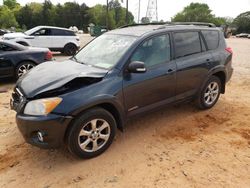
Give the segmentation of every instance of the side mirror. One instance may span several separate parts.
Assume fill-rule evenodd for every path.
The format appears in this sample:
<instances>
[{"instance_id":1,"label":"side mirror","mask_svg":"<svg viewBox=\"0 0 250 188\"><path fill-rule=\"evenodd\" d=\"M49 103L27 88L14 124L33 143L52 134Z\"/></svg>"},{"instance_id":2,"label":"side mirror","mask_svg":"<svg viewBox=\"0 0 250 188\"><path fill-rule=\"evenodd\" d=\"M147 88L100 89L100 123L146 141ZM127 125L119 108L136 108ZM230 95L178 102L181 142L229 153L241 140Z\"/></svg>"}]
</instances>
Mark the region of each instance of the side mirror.
<instances>
[{"instance_id":1,"label":"side mirror","mask_svg":"<svg viewBox=\"0 0 250 188\"><path fill-rule=\"evenodd\" d=\"M146 68L144 62L136 61L134 61L130 63L128 67L128 71L131 73L144 73L146 72Z\"/></svg>"}]
</instances>

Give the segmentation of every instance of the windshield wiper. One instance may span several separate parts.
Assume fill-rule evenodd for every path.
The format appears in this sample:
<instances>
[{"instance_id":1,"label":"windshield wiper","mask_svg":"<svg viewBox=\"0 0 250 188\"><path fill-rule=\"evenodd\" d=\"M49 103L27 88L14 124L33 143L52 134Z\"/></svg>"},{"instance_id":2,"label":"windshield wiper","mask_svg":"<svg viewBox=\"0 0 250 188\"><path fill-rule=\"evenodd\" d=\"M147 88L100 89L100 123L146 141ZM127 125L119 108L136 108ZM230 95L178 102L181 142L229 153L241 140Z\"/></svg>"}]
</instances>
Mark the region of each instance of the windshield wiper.
<instances>
[{"instance_id":1,"label":"windshield wiper","mask_svg":"<svg viewBox=\"0 0 250 188\"><path fill-rule=\"evenodd\" d=\"M82 64L86 64L86 63L79 61L74 55L71 59L78 63Z\"/></svg>"}]
</instances>

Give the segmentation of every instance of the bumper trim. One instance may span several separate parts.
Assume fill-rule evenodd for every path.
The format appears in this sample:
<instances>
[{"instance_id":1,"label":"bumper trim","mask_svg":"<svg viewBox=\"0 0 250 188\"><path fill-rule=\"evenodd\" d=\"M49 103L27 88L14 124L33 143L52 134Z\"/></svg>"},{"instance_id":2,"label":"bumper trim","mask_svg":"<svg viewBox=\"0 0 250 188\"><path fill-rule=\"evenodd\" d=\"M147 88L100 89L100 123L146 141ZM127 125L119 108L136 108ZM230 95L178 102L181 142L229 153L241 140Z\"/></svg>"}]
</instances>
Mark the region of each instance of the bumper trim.
<instances>
[{"instance_id":1,"label":"bumper trim","mask_svg":"<svg viewBox=\"0 0 250 188\"><path fill-rule=\"evenodd\" d=\"M26 142L30 144L41 148L48 149L57 148L61 147L64 143L64 138L68 125L72 119L72 117L53 114L50 114L46 116L32 116L16 114L16 122L19 130L22 134ZM38 132L42 132L44 136L44 141L42 142L38 140L37 134Z\"/></svg>"}]
</instances>

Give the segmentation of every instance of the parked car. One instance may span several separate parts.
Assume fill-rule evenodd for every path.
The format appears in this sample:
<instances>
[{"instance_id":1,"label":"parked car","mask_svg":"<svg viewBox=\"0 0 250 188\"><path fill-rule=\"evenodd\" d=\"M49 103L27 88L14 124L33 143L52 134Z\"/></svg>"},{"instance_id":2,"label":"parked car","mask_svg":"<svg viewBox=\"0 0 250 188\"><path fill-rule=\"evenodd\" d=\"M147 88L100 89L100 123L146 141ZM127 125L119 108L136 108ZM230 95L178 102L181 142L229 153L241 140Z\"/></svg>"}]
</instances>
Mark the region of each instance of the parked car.
<instances>
[{"instance_id":1,"label":"parked car","mask_svg":"<svg viewBox=\"0 0 250 188\"><path fill-rule=\"evenodd\" d=\"M78 36L72 31L68 29L56 27L46 26L38 26L34 28L27 31L23 33L15 33L5 34L3 37L4 40L11 40L23 45L28 46L39 47L43 47L48 48L52 51L60 51L60 52L70 56L74 55L76 53L80 46L80 40Z\"/></svg>"},{"instance_id":2,"label":"parked car","mask_svg":"<svg viewBox=\"0 0 250 188\"><path fill-rule=\"evenodd\" d=\"M37 65L46 61L48 61L52 60L52 54L49 49L44 48L40 48L26 47L17 43L9 41L4 41L0 40L0 78L9 77L14 77L18 78L20 77L31 69Z\"/></svg>"},{"instance_id":3,"label":"parked car","mask_svg":"<svg viewBox=\"0 0 250 188\"><path fill-rule=\"evenodd\" d=\"M28 143L43 148L56 148L66 144L71 152L82 158L89 158L97 156L106 150L111 144L115 136L117 128L123 130L127 120L137 115L177 102L189 100L195 100L197 105L200 109L209 109L216 104L221 94L225 93L226 83L231 77L233 71L232 64L232 51L226 44L223 33L218 28L210 26L183 25L156 25L130 26L108 32L93 40L71 59L59 64L50 62L39 65L25 75L17 82L12 98L11 106L17 113L16 117L18 128Z\"/></svg>"},{"instance_id":4,"label":"parked car","mask_svg":"<svg viewBox=\"0 0 250 188\"><path fill-rule=\"evenodd\" d=\"M237 34L236 37L239 38L247 38L249 34L247 33L239 33L241 34Z\"/></svg>"},{"instance_id":5,"label":"parked car","mask_svg":"<svg viewBox=\"0 0 250 188\"><path fill-rule=\"evenodd\" d=\"M4 29L0 29L0 36L4 35L5 34L10 33L10 31Z\"/></svg>"}]
</instances>

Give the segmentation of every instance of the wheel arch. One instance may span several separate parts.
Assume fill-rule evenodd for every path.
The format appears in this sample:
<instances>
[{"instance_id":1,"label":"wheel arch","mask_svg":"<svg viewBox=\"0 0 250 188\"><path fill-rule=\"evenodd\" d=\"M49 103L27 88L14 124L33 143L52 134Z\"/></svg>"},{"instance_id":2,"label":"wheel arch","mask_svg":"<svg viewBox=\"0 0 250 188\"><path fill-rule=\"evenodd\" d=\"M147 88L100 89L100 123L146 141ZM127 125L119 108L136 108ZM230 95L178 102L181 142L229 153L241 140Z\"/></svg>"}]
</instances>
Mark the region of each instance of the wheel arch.
<instances>
[{"instance_id":1,"label":"wheel arch","mask_svg":"<svg viewBox=\"0 0 250 188\"><path fill-rule=\"evenodd\" d=\"M106 110L110 113L111 113L115 120L117 124L117 128L121 131L123 132L124 128L124 115L118 108L114 103L110 102L102 102L91 106L89 106L77 112L73 117L74 117L71 121L67 127L67 128L64 135L64 140L66 140L68 134L70 129L71 129L72 125L76 120L79 117L87 111L93 108L102 108Z\"/></svg>"},{"instance_id":2,"label":"wheel arch","mask_svg":"<svg viewBox=\"0 0 250 188\"><path fill-rule=\"evenodd\" d=\"M221 93L223 94L225 93L226 81L226 73L224 68L223 67L219 67L219 68L214 69L210 71L200 86L196 94L197 96L202 90L202 89L205 85L211 76L215 76L219 78L221 80L221 84L222 88L221 89Z\"/></svg>"},{"instance_id":3,"label":"wheel arch","mask_svg":"<svg viewBox=\"0 0 250 188\"><path fill-rule=\"evenodd\" d=\"M64 48L68 45L73 45L77 48L78 48L76 43L75 43L71 41L72 42L67 42L64 46L63 48L66 49Z\"/></svg>"},{"instance_id":4,"label":"wheel arch","mask_svg":"<svg viewBox=\"0 0 250 188\"><path fill-rule=\"evenodd\" d=\"M16 62L15 69L21 64L27 62L33 63L33 64L37 65L39 64L35 61L30 59L22 59L24 60L20 60L17 64Z\"/></svg>"},{"instance_id":5,"label":"wheel arch","mask_svg":"<svg viewBox=\"0 0 250 188\"><path fill-rule=\"evenodd\" d=\"M220 79L222 88L221 89L221 93L224 94L225 92L226 79L226 75L224 71L218 71L214 73L211 75L218 77Z\"/></svg>"}]
</instances>

